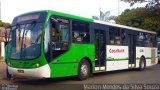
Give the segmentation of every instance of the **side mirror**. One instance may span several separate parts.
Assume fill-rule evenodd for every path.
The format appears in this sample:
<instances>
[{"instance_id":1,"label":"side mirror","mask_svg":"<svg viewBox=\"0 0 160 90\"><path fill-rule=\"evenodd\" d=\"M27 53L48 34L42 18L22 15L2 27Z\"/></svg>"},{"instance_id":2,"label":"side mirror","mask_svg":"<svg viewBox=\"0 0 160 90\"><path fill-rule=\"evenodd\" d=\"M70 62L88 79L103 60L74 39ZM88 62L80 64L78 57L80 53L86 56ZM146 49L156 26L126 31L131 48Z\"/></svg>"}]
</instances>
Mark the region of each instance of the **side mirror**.
<instances>
[{"instance_id":1,"label":"side mirror","mask_svg":"<svg viewBox=\"0 0 160 90\"><path fill-rule=\"evenodd\" d=\"M10 40L10 36L11 26L9 26L5 28L5 45L7 45Z\"/></svg>"}]
</instances>

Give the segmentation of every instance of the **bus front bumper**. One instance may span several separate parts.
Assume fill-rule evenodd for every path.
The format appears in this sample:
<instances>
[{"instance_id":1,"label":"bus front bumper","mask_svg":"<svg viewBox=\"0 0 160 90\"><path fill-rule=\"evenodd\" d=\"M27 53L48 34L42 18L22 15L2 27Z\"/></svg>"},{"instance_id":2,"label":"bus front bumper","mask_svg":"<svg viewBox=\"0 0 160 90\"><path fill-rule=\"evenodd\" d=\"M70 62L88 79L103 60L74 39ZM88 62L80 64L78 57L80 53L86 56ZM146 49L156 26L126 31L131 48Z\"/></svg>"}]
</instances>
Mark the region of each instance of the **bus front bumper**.
<instances>
[{"instance_id":1,"label":"bus front bumper","mask_svg":"<svg viewBox=\"0 0 160 90\"><path fill-rule=\"evenodd\" d=\"M31 77L44 78L50 78L50 73L51 75L50 71L51 72L49 65L48 64L43 66L42 66L38 68L30 69L28 69L17 68L9 67L8 65L8 68L9 74L17 76L22 76Z\"/></svg>"}]
</instances>

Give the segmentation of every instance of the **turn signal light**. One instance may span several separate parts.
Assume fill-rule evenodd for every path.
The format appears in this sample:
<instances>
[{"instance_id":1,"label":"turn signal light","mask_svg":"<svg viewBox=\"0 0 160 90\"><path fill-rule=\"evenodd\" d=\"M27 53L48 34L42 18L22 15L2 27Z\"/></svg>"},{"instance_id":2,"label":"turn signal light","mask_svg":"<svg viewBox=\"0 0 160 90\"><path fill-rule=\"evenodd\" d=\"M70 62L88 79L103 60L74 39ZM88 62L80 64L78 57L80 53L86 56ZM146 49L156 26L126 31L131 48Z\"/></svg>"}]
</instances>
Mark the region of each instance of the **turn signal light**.
<instances>
[{"instance_id":1,"label":"turn signal light","mask_svg":"<svg viewBox=\"0 0 160 90\"><path fill-rule=\"evenodd\" d=\"M7 64L9 67L11 65L9 61Z\"/></svg>"}]
</instances>

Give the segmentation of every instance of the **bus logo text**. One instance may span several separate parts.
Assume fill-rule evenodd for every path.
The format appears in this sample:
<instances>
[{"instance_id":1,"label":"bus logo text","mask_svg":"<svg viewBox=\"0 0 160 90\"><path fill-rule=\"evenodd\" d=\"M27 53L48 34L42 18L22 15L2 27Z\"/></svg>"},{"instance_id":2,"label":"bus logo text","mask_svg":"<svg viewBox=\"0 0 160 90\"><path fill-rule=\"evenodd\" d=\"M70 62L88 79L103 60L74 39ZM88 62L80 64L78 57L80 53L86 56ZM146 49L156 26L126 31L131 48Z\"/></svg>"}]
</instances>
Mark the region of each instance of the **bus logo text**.
<instances>
[{"instance_id":1,"label":"bus logo text","mask_svg":"<svg viewBox=\"0 0 160 90\"><path fill-rule=\"evenodd\" d=\"M112 53L124 53L124 49L109 49L109 52Z\"/></svg>"}]
</instances>

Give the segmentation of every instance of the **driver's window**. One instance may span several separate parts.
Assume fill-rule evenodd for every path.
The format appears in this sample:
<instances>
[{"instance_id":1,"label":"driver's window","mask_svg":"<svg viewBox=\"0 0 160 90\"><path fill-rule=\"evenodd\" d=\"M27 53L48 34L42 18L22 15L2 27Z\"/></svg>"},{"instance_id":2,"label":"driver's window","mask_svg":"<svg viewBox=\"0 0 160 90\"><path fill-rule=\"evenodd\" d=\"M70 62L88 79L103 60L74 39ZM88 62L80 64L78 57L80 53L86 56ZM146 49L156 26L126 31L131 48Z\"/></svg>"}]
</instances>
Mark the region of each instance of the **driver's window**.
<instances>
[{"instance_id":1,"label":"driver's window","mask_svg":"<svg viewBox=\"0 0 160 90\"><path fill-rule=\"evenodd\" d=\"M57 29L55 24L54 23L50 23L52 24L51 27L51 38L52 42L57 42L59 39L58 40L59 36L59 31Z\"/></svg>"},{"instance_id":2,"label":"driver's window","mask_svg":"<svg viewBox=\"0 0 160 90\"><path fill-rule=\"evenodd\" d=\"M69 45L69 20L58 17L52 17L51 20L51 38L52 50L67 50Z\"/></svg>"}]
</instances>

